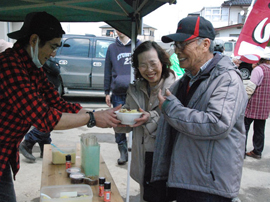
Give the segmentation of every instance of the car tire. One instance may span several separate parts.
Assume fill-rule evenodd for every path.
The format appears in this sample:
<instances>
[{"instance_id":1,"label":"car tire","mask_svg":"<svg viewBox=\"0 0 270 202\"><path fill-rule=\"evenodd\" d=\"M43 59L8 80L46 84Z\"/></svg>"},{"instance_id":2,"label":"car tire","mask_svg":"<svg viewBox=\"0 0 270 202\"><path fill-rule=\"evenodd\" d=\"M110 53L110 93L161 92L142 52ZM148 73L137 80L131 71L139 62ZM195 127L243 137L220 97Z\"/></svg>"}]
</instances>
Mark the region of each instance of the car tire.
<instances>
[{"instance_id":1,"label":"car tire","mask_svg":"<svg viewBox=\"0 0 270 202\"><path fill-rule=\"evenodd\" d=\"M251 73L249 69L244 67L240 69L241 75L242 75L242 79L245 80L249 78Z\"/></svg>"}]
</instances>

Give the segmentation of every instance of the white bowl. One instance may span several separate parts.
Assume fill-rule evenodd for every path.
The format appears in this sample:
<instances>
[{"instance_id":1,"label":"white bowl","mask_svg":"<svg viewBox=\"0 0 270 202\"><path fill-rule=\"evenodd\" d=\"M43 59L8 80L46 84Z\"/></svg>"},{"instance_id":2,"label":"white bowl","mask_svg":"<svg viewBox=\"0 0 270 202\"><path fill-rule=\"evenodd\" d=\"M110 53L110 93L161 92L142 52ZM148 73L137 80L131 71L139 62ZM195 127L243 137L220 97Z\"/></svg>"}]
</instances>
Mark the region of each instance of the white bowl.
<instances>
[{"instance_id":1,"label":"white bowl","mask_svg":"<svg viewBox=\"0 0 270 202\"><path fill-rule=\"evenodd\" d=\"M117 115L117 119L121 121L121 124L128 125L134 125L135 123L135 121L134 120L141 117L142 113L143 112L131 113L125 113L117 111L115 111L116 115Z\"/></svg>"}]
</instances>

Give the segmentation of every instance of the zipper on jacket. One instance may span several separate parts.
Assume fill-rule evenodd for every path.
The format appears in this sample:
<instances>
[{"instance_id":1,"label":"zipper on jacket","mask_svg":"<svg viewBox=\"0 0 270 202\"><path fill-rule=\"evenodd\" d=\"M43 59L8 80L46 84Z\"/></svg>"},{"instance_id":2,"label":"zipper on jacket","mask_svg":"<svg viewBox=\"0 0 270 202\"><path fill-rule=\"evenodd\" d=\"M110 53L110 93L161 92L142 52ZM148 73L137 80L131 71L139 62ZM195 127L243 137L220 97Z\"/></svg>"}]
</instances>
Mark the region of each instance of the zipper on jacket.
<instances>
[{"instance_id":1,"label":"zipper on jacket","mask_svg":"<svg viewBox=\"0 0 270 202\"><path fill-rule=\"evenodd\" d=\"M144 144L144 137L142 137L142 141L141 144Z\"/></svg>"},{"instance_id":2,"label":"zipper on jacket","mask_svg":"<svg viewBox=\"0 0 270 202\"><path fill-rule=\"evenodd\" d=\"M213 181L215 181L215 177L212 171L210 171L210 173L212 177Z\"/></svg>"}]
</instances>

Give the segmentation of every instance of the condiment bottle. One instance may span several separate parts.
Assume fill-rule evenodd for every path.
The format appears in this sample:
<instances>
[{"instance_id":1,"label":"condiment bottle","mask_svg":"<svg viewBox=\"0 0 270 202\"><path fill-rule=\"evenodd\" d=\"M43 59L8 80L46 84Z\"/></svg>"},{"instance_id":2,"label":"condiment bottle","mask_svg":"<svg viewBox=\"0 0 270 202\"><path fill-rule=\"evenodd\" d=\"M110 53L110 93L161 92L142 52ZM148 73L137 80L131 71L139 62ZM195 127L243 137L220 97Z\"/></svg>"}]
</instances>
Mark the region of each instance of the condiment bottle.
<instances>
[{"instance_id":1,"label":"condiment bottle","mask_svg":"<svg viewBox=\"0 0 270 202\"><path fill-rule=\"evenodd\" d=\"M104 197L104 189L105 177L99 177L99 195L100 197Z\"/></svg>"},{"instance_id":2,"label":"condiment bottle","mask_svg":"<svg viewBox=\"0 0 270 202\"><path fill-rule=\"evenodd\" d=\"M104 185L104 202L110 202L111 200L111 183L109 182L105 182Z\"/></svg>"},{"instance_id":3,"label":"condiment bottle","mask_svg":"<svg viewBox=\"0 0 270 202\"><path fill-rule=\"evenodd\" d=\"M67 155L66 156L66 169L71 168L71 155L69 154Z\"/></svg>"}]
</instances>

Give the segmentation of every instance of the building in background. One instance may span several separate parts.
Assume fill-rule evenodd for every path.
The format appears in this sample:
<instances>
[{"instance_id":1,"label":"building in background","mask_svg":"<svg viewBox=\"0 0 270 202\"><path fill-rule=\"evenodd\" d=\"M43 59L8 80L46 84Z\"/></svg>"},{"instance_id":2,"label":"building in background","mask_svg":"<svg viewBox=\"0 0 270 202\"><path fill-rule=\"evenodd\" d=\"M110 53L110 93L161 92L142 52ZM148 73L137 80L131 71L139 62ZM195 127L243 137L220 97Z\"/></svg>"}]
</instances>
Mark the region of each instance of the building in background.
<instances>
[{"instance_id":1,"label":"building in background","mask_svg":"<svg viewBox=\"0 0 270 202\"><path fill-rule=\"evenodd\" d=\"M9 33L20 29L22 25L22 23L20 22L2 22L1 20L0 25L0 39L5 39L3 40L13 43L17 40L14 40L7 37L7 33Z\"/></svg>"},{"instance_id":2,"label":"building in background","mask_svg":"<svg viewBox=\"0 0 270 202\"><path fill-rule=\"evenodd\" d=\"M224 3L222 3L220 7L204 7L199 11L193 13L189 13L188 16L202 16L208 20L211 21L215 29L216 33L216 37L237 37L239 36L246 18L249 6L251 5L252 0L232 0L228 1L224 1Z\"/></svg>"},{"instance_id":3,"label":"building in background","mask_svg":"<svg viewBox=\"0 0 270 202\"><path fill-rule=\"evenodd\" d=\"M142 41L151 40L149 41L154 41L155 39L155 30L157 30L157 29L148 25L144 24L143 25L143 32L142 34L137 36L138 39ZM115 37L116 35L115 29L110 26L110 25L107 24L99 27L100 29L101 27L101 36Z\"/></svg>"}]
</instances>

